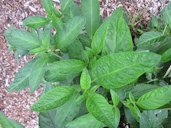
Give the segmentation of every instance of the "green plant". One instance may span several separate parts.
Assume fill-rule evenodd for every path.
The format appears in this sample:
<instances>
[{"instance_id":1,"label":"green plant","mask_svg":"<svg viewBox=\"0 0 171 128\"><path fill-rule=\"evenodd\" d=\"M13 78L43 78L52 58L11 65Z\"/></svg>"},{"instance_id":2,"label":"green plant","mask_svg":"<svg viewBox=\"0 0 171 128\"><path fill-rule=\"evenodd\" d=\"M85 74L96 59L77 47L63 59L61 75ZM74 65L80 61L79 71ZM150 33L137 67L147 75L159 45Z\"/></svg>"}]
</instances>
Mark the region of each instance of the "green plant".
<instances>
[{"instance_id":1,"label":"green plant","mask_svg":"<svg viewBox=\"0 0 171 128\"><path fill-rule=\"evenodd\" d=\"M41 84L44 88L44 92L38 101L32 106L32 110L39 112L39 122L40 128L101 128L105 127L114 128L125 126L128 124L133 128L169 128L171 122L167 123L170 116L171 86L169 86L170 82L170 67L165 75L164 73L170 64L171 56L170 28L171 24L171 3L162 11L161 19L153 18L151 27L152 31L146 32L136 41L137 49L133 50L134 47L131 34L125 18L125 14L122 8L118 8L107 20L101 20L99 12L99 4L98 0L81 0L81 4L77 4L72 0L61 0L61 10L55 9L51 0L42 0L42 3L47 13L47 17L43 17L39 16L29 17L24 20L24 26L28 27L27 31L11 28L6 31L6 37L11 47L18 54L24 55L29 54L36 56L22 68L19 71L16 75L15 80L8 89L8 91L18 91L23 89L28 86L33 93Z\"/></svg>"},{"instance_id":2,"label":"green plant","mask_svg":"<svg viewBox=\"0 0 171 128\"><path fill-rule=\"evenodd\" d=\"M13 120L6 118L0 111L0 127L3 128L22 128L24 127L17 122Z\"/></svg>"}]
</instances>

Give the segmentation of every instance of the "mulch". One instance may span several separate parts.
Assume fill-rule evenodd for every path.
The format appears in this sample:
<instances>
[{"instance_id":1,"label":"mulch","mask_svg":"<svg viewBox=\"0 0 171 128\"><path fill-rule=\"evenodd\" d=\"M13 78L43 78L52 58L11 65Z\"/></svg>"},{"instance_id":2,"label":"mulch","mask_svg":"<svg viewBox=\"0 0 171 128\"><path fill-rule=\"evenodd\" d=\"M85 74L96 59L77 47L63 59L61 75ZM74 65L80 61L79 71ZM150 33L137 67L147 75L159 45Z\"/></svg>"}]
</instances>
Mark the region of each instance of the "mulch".
<instances>
[{"instance_id":1,"label":"mulch","mask_svg":"<svg viewBox=\"0 0 171 128\"><path fill-rule=\"evenodd\" d=\"M0 109L4 114L10 118L20 122L27 128L38 128L38 113L32 112L30 108L33 103L37 100L41 93L42 89L40 87L34 94L30 94L28 88L22 91L13 93L9 93L5 90L11 83L14 79L15 73L31 58L28 56L26 56L17 60L16 60L12 51L8 50L8 46L4 36L4 31L11 26L15 26L17 28L22 28L22 22L27 16L40 15L46 15L42 8L40 0L0 0ZM159 15L160 10L168 3L168 0L152 0L154 1L148 0L100 0L101 7L100 14L105 18L109 16L117 7L124 7L129 14L131 19L132 18L138 15L144 20L140 21L145 23L149 20L152 15ZM56 1L58 0L53 0Z\"/></svg>"}]
</instances>

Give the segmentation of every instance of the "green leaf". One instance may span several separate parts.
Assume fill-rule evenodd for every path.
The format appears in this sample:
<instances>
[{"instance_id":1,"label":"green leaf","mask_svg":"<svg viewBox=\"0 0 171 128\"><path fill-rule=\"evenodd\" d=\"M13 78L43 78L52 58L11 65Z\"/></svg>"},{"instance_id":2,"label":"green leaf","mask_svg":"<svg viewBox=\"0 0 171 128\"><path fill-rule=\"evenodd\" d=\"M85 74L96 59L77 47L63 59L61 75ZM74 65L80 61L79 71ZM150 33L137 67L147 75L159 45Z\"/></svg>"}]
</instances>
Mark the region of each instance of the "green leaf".
<instances>
[{"instance_id":1,"label":"green leaf","mask_svg":"<svg viewBox=\"0 0 171 128\"><path fill-rule=\"evenodd\" d=\"M110 89L115 88L119 88L127 85L133 82L139 77L146 72L150 72L154 70L153 69L160 61L160 56L156 54L144 51L140 52L127 52L115 53L102 57L93 64L92 69L92 75L96 83L106 88Z\"/></svg>"},{"instance_id":2,"label":"green leaf","mask_svg":"<svg viewBox=\"0 0 171 128\"><path fill-rule=\"evenodd\" d=\"M168 116L168 110L150 110L148 111L143 111L141 115L140 122L140 128L162 128L162 123Z\"/></svg>"},{"instance_id":3,"label":"green leaf","mask_svg":"<svg viewBox=\"0 0 171 128\"><path fill-rule=\"evenodd\" d=\"M107 53L106 54L115 52L126 51L133 51L133 46L132 37L128 26L124 18L124 13L123 9L119 8L118 9L114 11L114 13L106 20L108 20L110 25L109 28L105 43L105 47L103 49L103 53Z\"/></svg>"},{"instance_id":4,"label":"green leaf","mask_svg":"<svg viewBox=\"0 0 171 128\"><path fill-rule=\"evenodd\" d=\"M48 64L46 73L45 74L45 79L48 81L54 82L57 81L62 81L74 78L76 76L82 71L85 65L83 64L85 63L79 60L71 59L67 59L69 60L63 60L56 62Z\"/></svg>"},{"instance_id":5,"label":"green leaf","mask_svg":"<svg viewBox=\"0 0 171 128\"><path fill-rule=\"evenodd\" d=\"M41 43L40 42L39 38L37 37L33 34L29 32L22 30L14 29L10 28L12 29L8 29L5 34L7 39L10 45L11 44L13 47L14 45L17 49L28 50L33 49L39 47Z\"/></svg>"},{"instance_id":6,"label":"green leaf","mask_svg":"<svg viewBox=\"0 0 171 128\"><path fill-rule=\"evenodd\" d=\"M159 28L160 27L159 18L156 16L152 16L150 23L150 26L153 28Z\"/></svg>"},{"instance_id":7,"label":"green leaf","mask_svg":"<svg viewBox=\"0 0 171 128\"><path fill-rule=\"evenodd\" d=\"M0 112L0 127L5 128L23 128L23 126L17 122L13 120L9 119L6 117Z\"/></svg>"},{"instance_id":8,"label":"green leaf","mask_svg":"<svg viewBox=\"0 0 171 128\"><path fill-rule=\"evenodd\" d=\"M49 23L49 19L46 18L42 16L30 16L26 18L23 22L24 26L30 27L35 29L41 27L42 27Z\"/></svg>"},{"instance_id":9,"label":"green leaf","mask_svg":"<svg viewBox=\"0 0 171 128\"><path fill-rule=\"evenodd\" d=\"M162 10L161 15L166 25L168 25L171 29L171 2L169 2L169 4Z\"/></svg>"},{"instance_id":10,"label":"green leaf","mask_svg":"<svg viewBox=\"0 0 171 128\"><path fill-rule=\"evenodd\" d=\"M56 113L57 110L55 109L51 110L45 112L41 112L39 115L39 127L42 128L56 128L57 123L54 117L55 117Z\"/></svg>"},{"instance_id":11,"label":"green leaf","mask_svg":"<svg viewBox=\"0 0 171 128\"><path fill-rule=\"evenodd\" d=\"M144 94L159 87L160 86L148 84L138 84L134 87L133 88L131 91L133 95L135 98L136 99L137 99Z\"/></svg>"},{"instance_id":12,"label":"green leaf","mask_svg":"<svg viewBox=\"0 0 171 128\"><path fill-rule=\"evenodd\" d=\"M138 43L137 45L138 49L149 50L153 51L157 50L157 46L158 48L161 44L161 42L159 41L163 40L164 35L160 32L151 31L149 32L144 33L140 38L139 37Z\"/></svg>"},{"instance_id":13,"label":"green leaf","mask_svg":"<svg viewBox=\"0 0 171 128\"><path fill-rule=\"evenodd\" d=\"M48 49L49 49L50 42L51 38L51 28L46 28L46 30L45 28L43 32L42 30L39 34L40 39L41 37L42 47L47 50Z\"/></svg>"},{"instance_id":14,"label":"green leaf","mask_svg":"<svg viewBox=\"0 0 171 128\"><path fill-rule=\"evenodd\" d=\"M95 33L92 40L91 46L93 50L94 53L97 54L101 52L104 47L105 44L108 39L108 36L107 36L109 32L109 28L110 24L108 20L106 20L98 29Z\"/></svg>"},{"instance_id":15,"label":"green leaf","mask_svg":"<svg viewBox=\"0 0 171 128\"><path fill-rule=\"evenodd\" d=\"M171 48L167 50L162 54L162 60L163 62L167 62L171 60Z\"/></svg>"},{"instance_id":16,"label":"green leaf","mask_svg":"<svg viewBox=\"0 0 171 128\"><path fill-rule=\"evenodd\" d=\"M72 1L73 3L73 0L61 0L60 3L62 11L62 12L66 12L64 11L67 10L69 7Z\"/></svg>"},{"instance_id":17,"label":"green leaf","mask_svg":"<svg viewBox=\"0 0 171 128\"><path fill-rule=\"evenodd\" d=\"M91 78L87 69L88 68L84 68L82 74L81 73L80 84L82 89L84 90L88 90L91 86Z\"/></svg>"},{"instance_id":18,"label":"green leaf","mask_svg":"<svg viewBox=\"0 0 171 128\"><path fill-rule=\"evenodd\" d=\"M67 49L68 54L71 59L82 59L82 54L79 53L82 53L83 49L84 50L83 46L79 40L75 40ZM75 50L76 49L78 50Z\"/></svg>"},{"instance_id":19,"label":"green leaf","mask_svg":"<svg viewBox=\"0 0 171 128\"><path fill-rule=\"evenodd\" d=\"M162 40L161 44L157 49L157 53L162 54L170 48L171 48L171 37L169 36L168 36L163 40Z\"/></svg>"},{"instance_id":20,"label":"green leaf","mask_svg":"<svg viewBox=\"0 0 171 128\"><path fill-rule=\"evenodd\" d=\"M53 12L54 8L54 5L52 0L41 0L43 7L46 11L48 16L51 16Z\"/></svg>"},{"instance_id":21,"label":"green leaf","mask_svg":"<svg viewBox=\"0 0 171 128\"><path fill-rule=\"evenodd\" d=\"M42 56L39 58L37 58L32 67L32 71L31 69L30 73L31 71L29 79L30 92L32 93L39 87L42 80L44 76L45 71L48 59L46 56Z\"/></svg>"},{"instance_id":22,"label":"green leaf","mask_svg":"<svg viewBox=\"0 0 171 128\"><path fill-rule=\"evenodd\" d=\"M34 49L33 49L28 52L31 54L41 54L47 51L46 50L44 47L39 47Z\"/></svg>"},{"instance_id":23,"label":"green leaf","mask_svg":"<svg viewBox=\"0 0 171 128\"><path fill-rule=\"evenodd\" d=\"M58 29L58 32L61 32L64 26L63 21L62 23L62 19L57 17L53 14L51 17L52 21L52 24L57 31Z\"/></svg>"},{"instance_id":24,"label":"green leaf","mask_svg":"<svg viewBox=\"0 0 171 128\"><path fill-rule=\"evenodd\" d=\"M73 87L69 86L59 86L54 89L50 91L45 94L32 106L32 110L36 111L41 112L51 109L56 108L61 106L68 101L73 94L74 94L75 90Z\"/></svg>"},{"instance_id":25,"label":"green leaf","mask_svg":"<svg viewBox=\"0 0 171 128\"><path fill-rule=\"evenodd\" d=\"M67 124L66 127L67 128L103 128L104 126L104 124L97 120L96 121L96 117L95 119L91 114L87 114L82 116L78 118L77 118L73 121Z\"/></svg>"},{"instance_id":26,"label":"green leaf","mask_svg":"<svg viewBox=\"0 0 171 128\"><path fill-rule=\"evenodd\" d=\"M120 116L120 109L119 111L118 107L114 107L113 112L114 110L115 121L115 125L118 126L119 126L121 114ZM118 128L117 126L116 128Z\"/></svg>"},{"instance_id":27,"label":"green leaf","mask_svg":"<svg viewBox=\"0 0 171 128\"><path fill-rule=\"evenodd\" d=\"M78 101L79 97L79 94L77 93L75 94L71 97L69 101L68 101L62 106L57 109L56 117L55 119L57 123L56 127L59 128L65 128L65 125L70 122L75 118L79 111L81 106L81 102Z\"/></svg>"},{"instance_id":28,"label":"green leaf","mask_svg":"<svg viewBox=\"0 0 171 128\"><path fill-rule=\"evenodd\" d=\"M66 23L65 28L61 31L57 33L56 38L57 45L61 50L62 48L62 50L70 45L77 37L80 33L85 23L85 21L83 17L77 16L73 18Z\"/></svg>"},{"instance_id":29,"label":"green leaf","mask_svg":"<svg viewBox=\"0 0 171 128\"><path fill-rule=\"evenodd\" d=\"M119 101L119 96L117 94L114 90L110 90L110 92L114 106L116 107L118 105L120 100Z\"/></svg>"},{"instance_id":30,"label":"green leaf","mask_svg":"<svg viewBox=\"0 0 171 128\"><path fill-rule=\"evenodd\" d=\"M139 126L137 121L136 121L132 115L131 111L128 109L128 108L124 107L124 111L127 123L129 123L131 128L135 128Z\"/></svg>"},{"instance_id":31,"label":"green leaf","mask_svg":"<svg viewBox=\"0 0 171 128\"><path fill-rule=\"evenodd\" d=\"M156 109L165 105L171 101L171 86L163 86L165 87L160 87L151 91L146 93L139 98L137 102L137 105L142 108L145 109Z\"/></svg>"},{"instance_id":32,"label":"green leaf","mask_svg":"<svg viewBox=\"0 0 171 128\"><path fill-rule=\"evenodd\" d=\"M98 28L100 24L100 10L99 1L97 0L82 0L81 3L82 13L86 19L86 29L90 37L92 38L94 34Z\"/></svg>"},{"instance_id":33,"label":"green leaf","mask_svg":"<svg viewBox=\"0 0 171 128\"><path fill-rule=\"evenodd\" d=\"M74 0L70 0L69 2L70 2L69 6L68 4L65 10L63 11L62 12L63 16L62 21L65 23L71 19L76 16L81 16L81 12L80 7L77 2L74 2ZM64 1L68 1L69 0L62 0ZM66 4L65 2L64 4Z\"/></svg>"},{"instance_id":34,"label":"green leaf","mask_svg":"<svg viewBox=\"0 0 171 128\"><path fill-rule=\"evenodd\" d=\"M163 123L162 123L164 128L170 128L171 126L171 121L170 123L171 118L171 114L170 110L168 111L168 115L167 119L164 120ZM163 114L164 116L164 111Z\"/></svg>"},{"instance_id":35,"label":"green leaf","mask_svg":"<svg viewBox=\"0 0 171 128\"><path fill-rule=\"evenodd\" d=\"M128 107L131 113L131 114L134 118L134 120L135 118L137 122L139 122L141 115L141 113L139 109L136 105L134 101L133 103L130 99L127 99L127 101L124 101L123 104L127 107Z\"/></svg>"},{"instance_id":36,"label":"green leaf","mask_svg":"<svg viewBox=\"0 0 171 128\"><path fill-rule=\"evenodd\" d=\"M24 67L21 68L15 76L14 82L12 83L8 89L9 92L14 91L18 91L23 89L27 86L29 85L29 81L30 71L31 70L33 65L35 61L35 59L33 59L33 60L25 64Z\"/></svg>"},{"instance_id":37,"label":"green leaf","mask_svg":"<svg viewBox=\"0 0 171 128\"><path fill-rule=\"evenodd\" d=\"M84 47L91 47L91 40L87 34L85 32L84 34L80 34L78 37L80 41Z\"/></svg>"},{"instance_id":38,"label":"green leaf","mask_svg":"<svg viewBox=\"0 0 171 128\"><path fill-rule=\"evenodd\" d=\"M117 128L117 124L115 124L116 118L115 119L115 114L113 110L111 105L108 102L102 95L98 94L91 94L90 96L89 94L88 100L87 98L86 105L88 110L95 118L109 127L112 127Z\"/></svg>"}]
</instances>

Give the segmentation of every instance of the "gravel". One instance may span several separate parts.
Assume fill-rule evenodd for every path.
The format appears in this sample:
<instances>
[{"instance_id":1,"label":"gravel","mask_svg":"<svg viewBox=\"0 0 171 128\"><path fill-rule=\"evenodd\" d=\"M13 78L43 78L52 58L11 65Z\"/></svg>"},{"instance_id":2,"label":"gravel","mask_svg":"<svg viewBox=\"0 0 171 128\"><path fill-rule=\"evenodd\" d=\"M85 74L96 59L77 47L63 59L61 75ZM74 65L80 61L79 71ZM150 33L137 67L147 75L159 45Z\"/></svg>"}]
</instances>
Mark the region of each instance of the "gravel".
<instances>
[{"instance_id":1,"label":"gravel","mask_svg":"<svg viewBox=\"0 0 171 128\"><path fill-rule=\"evenodd\" d=\"M22 20L31 15L45 15L44 11L41 6L40 0L0 0L0 109L4 114L10 118L20 122L27 128L38 128L38 113L32 112L30 108L33 103L37 100L41 93L42 89L40 87L34 94L30 94L28 88L22 91L13 93L9 93L5 90L10 84L13 81L15 73L31 58L29 56L15 60L13 52L8 50L8 46L5 40L4 35L4 31L11 26L14 26L18 28L22 28ZM131 19L136 16L141 16L141 19L144 19L145 22L149 21L150 17L153 15L159 15L160 10L168 3L168 0L100 0L101 5L101 9L100 11L101 15L105 18L109 16L117 7L123 7L129 14ZM58 2L58 0L53 1Z\"/></svg>"}]
</instances>

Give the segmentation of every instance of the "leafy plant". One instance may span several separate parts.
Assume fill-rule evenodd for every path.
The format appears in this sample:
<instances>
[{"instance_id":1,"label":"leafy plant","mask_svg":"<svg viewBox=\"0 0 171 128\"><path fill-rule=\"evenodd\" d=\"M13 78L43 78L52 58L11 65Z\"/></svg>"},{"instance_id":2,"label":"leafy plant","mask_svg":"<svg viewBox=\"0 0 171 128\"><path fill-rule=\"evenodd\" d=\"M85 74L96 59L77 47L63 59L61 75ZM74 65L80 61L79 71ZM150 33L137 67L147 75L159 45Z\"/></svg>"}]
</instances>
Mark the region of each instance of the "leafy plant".
<instances>
[{"instance_id":1,"label":"leafy plant","mask_svg":"<svg viewBox=\"0 0 171 128\"><path fill-rule=\"evenodd\" d=\"M22 128L24 127L17 122L13 120L9 119L6 117L0 112L0 127L5 128Z\"/></svg>"},{"instance_id":2,"label":"leafy plant","mask_svg":"<svg viewBox=\"0 0 171 128\"><path fill-rule=\"evenodd\" d=\"M25 19L23 23L27 30L20 30L13 28L6 30L6 37L10 45L18 54L25 55L34 55L34 59L29 62L17 73L14 81L8 89L10 91L18 91L30 86L30 92L34 92L40 85L44 87L44 92L38 101L32 106L32 110L39 112L39 122L40 128L101 128L105 127L114 128L125 126L125 124L129 124L131 128L164 128L168 128L167 122L169 117L171 94L170 78L171 76L171 68L169 68L171 57L171 38L170 34L171 30L171 3L168 4L161 14L160 18L153 17L149 27L150 31L143 33L135 44L137 48L135 51L131 34L122 8L116 9L110 17L105 20L101 19L99 12L99 4L98 0L81 0L81 5L71 0L61 0L61 10L57 10L54 6L52 0L42 0L42 4L47 13L47 17L37 16L32 16Z\"/></svg>"}]
</instances>

